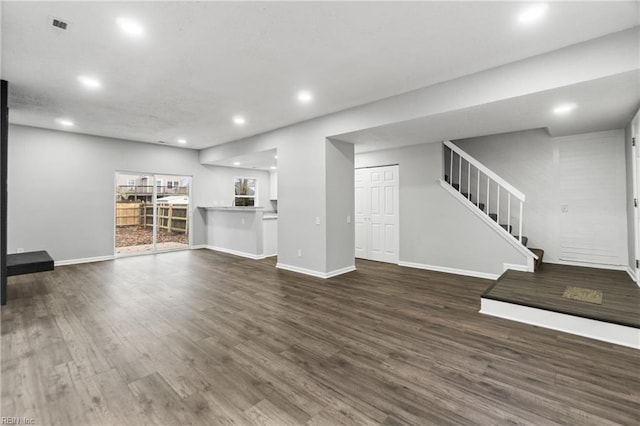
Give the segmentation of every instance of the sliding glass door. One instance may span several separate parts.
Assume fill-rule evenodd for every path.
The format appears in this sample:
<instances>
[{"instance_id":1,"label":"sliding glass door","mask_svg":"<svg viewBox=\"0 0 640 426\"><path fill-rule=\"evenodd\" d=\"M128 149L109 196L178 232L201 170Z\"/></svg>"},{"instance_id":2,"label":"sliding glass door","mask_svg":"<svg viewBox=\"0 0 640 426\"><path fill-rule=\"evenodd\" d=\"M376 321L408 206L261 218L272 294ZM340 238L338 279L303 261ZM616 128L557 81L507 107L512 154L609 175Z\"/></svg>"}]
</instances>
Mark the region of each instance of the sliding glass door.
<instances>
[{"instance_id":1,"label":"sliding glass door","mask_svg":"<svg viewBox=\"0 0 640 426\"><path fill-rule=\"evenodd\" d=\"M116 173L115 204L115 254L121 256L134 254L151 253L167 250L185 249L189 247L189 212L191 177L185 176L141 174L135 173Z\"/></svg>"}]
</instances>

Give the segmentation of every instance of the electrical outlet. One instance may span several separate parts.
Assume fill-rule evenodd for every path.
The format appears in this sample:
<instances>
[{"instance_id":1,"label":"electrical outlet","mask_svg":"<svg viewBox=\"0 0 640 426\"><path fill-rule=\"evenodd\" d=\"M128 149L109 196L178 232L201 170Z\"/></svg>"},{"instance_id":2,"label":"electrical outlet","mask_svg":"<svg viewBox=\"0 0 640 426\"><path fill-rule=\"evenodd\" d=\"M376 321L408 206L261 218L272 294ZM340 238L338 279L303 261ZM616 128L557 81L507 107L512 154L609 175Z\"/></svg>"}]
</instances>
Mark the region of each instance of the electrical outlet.
<instances>
[{"instance_id":1,"label":"electrical outlet","mask_svg":"<svg viewBox=\"0 0 640 426\"><path fill-rule=\"evenodd\" d=\"M241 221L244 226L245 223L245 218L242 218Z\"/></svg>"},{"instance_id":2,"label":"electrical outlet","mask_svg":"<svg viewBox=\"0 0 640 426\"><path fill-rule=\"evenodd\" d=\"M563 204L562 206L561 204L561 212L564 213L568 213L569 207L567 204Z\"/></svg>"},{"instance_id":3,"label":"electrical outlet","mask_svg":"<svg viewBox=\"0 0 640 426\"><path fill-rule=\"evenodd\" d=\"M24 248L17 248L16 251L18 253L24 253Z\"/></svg>"},{"instance_id":4,"label":"electrical outlet","mask_svg":"<svg viewBox=\"0 0 640 426\"><path fill-rule=\"evenodd\" d=\"M298 249L298 257L302 257L302 249Z\"/></svg>"},{"instance_id":5,"label":"electrical outlet","mask_svg":"<svg viewBox=\"0 0 640 426\"><path fill-rule=\"evenodd\" d=\"M347 217L347 223L350 224L351 222L351 217L349 214Z\"/></svg>"},{"instance_id":6,"label":"electrical outlet","mask_svg":"<svg viewBox=\"0 0 640 426\"><path fill-rule=\"evenodd\" d=\"M315 220L316 225L320 225L320 217L316 217L316 222Z\"/></svg>"}]
</instances>

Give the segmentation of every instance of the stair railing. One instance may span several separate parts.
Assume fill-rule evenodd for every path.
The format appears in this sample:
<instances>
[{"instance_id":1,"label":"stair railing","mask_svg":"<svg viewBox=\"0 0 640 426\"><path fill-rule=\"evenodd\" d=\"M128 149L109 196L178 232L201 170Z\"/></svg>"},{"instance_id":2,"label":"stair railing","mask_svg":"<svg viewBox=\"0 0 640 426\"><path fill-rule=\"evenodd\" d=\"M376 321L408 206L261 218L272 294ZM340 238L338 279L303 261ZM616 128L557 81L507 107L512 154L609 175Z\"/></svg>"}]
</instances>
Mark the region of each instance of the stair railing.
<instances>
[{"instance_id":1,"label":"stair railing","mask_svg":"<svg viewBox=\"0 0 640 426\"><path fill-rule=\"evenodd\" d=\"M481 200L486 199L484 213L491 218L493 210L496 217L492 219L496 222L497 226L501 226L500 217L506 213L507 218L506 229L511 235L512 223L517 222L518 233L517 238L522 244L523 230L523 214L525 199L525 195L476 159L449 141L443 141L444 166L443 168L444 180L456 189L460 194L466 194L467 199L481 209ZM512 208L512 197L518 203L516 212ZM477 201L472 200L472 189L475 189ZM486 189L480 186L482 181L486 181ZM457 178L457 184L453 181ZM462 167L465 162L466 167ZM462 186L466 182L466 187ZM503 202L501 207L501 198ZM480 190L484 191L483 195Z\"/></svg>"}]
</instances>

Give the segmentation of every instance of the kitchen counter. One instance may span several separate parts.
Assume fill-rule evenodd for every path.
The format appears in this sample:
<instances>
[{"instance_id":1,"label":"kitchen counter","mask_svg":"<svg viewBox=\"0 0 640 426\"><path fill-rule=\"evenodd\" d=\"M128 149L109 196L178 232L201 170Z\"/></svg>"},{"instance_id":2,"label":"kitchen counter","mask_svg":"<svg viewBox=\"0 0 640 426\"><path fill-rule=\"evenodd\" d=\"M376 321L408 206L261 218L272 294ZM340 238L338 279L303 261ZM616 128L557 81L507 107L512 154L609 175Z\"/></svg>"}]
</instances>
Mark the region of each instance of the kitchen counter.
<instances>
[{"instance_id":1,"label":"kitchen counter","mask_svg":"<svg viewBox=\"0 0 640 426\"><path fill-rule=\"evenodd\" d=\"M199 206L198 208L209 210L230 211L249 212L253 211L257 212L258 211L263 211L264 207L255 206L257 207L236 206Z\"/></svg>"},{"instance_id":2,"label":"kitchen counter","mask_svg":"<svg viewBox=\"0 0 640 426\"><path fill-rule=\"evenodd\" d=\"M215 250L255 259L259 259L277 254L277 214L272 210L264 211L264 207L246 207L200 206L199 208L206 211L205 221L207 232L207 244L208 248Z\"/></svg>"}]
</instances>

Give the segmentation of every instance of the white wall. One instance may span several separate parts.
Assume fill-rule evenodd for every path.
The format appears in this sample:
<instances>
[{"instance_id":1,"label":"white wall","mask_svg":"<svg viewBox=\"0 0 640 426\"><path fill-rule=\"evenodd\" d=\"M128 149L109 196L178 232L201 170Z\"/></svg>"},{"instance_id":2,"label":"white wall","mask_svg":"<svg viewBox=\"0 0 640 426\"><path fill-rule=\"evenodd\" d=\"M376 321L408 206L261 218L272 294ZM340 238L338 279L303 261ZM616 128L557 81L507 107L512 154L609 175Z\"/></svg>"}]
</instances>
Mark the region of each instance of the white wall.
<instances>
[{"instance_id":1,"label":"white wall","mask_svg":"<svg viewBox=\"0 0 640 426\"><path fill-rule=\"evenodd\" d=\"M551 138L545 130L540 129L454 141L458 146L484 164L525 194L524 234L530 238L528 246L545 249L544 260L550 262L576 262L599 265L627 265L627 233L624 130L618 130L556 138ZM561 205L568 206L568 212L561 213Z\"/></svg>"},{"instance_id":2,"label":"white wall","mask_svg":"<svg viewBox=\"0 0 640 426\"><path fill-rule=\"evenodd\" d=\"M196 206L210 206L217 202L230 205L233 198L233 177L241 175L258 178L258 203L269 205L269 174L265 171L206 166L199 164L197 151L185 149L21 126L11 125L9 131L9 153L8 250L10 254L20 247L26 250L47 250L56 261L71 260L110 256L114 254L114 184L116 171L166 174L176 176L192 176L192 202L190 206L193 245L206 245L205 212Z\"/></svg>"},{"instance_id":3,"label":"white wall","mask_svg":"<svg viewBox=\"0 0 640 426\"><path fill-rule=\"evenodd\" d=\"M281 135L278 151L278 266L303 272L322 275L327 272L326 253L327 253L326 188L325 176L326 170L326 143L324 137L320 138L315 132L289 131L285 129Z\"/></svg>"},{"instance_id":4,"label":"white wall","mask_svg":"<svg viewBox=\"0 0 640 426\"><path fill-rule=\"evenodd\" d=\"M399 187L400 242L399 253L401 263L409 263L437 269L450 269L490 275L501 275L504 263L527 265L526 258L473 213L459 202L436 182L442 177L442 144L436 143L355 155L355 168L399 164Z\"/></svg>"},{"instance_id":5,"label":"white wall","mask_svg":"<svg viewBox=\"0 0 640 426\"><path fill-rule=\"evenodd\" d=\"M335 172L327 169L325 146L327 137L416 118L457 110L618 74L637 69L637 41L638 29L631 29L514 63L424 88L240 140L202 150L200 154L200 162L205 164L243 154L278 148L279 186L278 202L279 218L279 262L302 269L327 273L327 248L326 195L326 173ZM320 217L321 225L316 225L315 217ZM302 193L307 195L303 202L299 201ZM297 256L300 249L304 255Z\"/></svg>"},{"instance_id":6,"label":"white wall","mask_svg":"<svg viewBox=\"0 0 640 426\"><path fill-rule=\"evenodd\" d=\"M255 206L270 208L270 177L269 172L261 170L238 168L203 165L203 175L206 188L205 199L202 201L208 206L231 206L235 197L234 186L234 179L237 177L256 179L256 195Z\"/></svg>"},{"instance_id":7,"label":"white wall","mask_svg":"<svg viewBox=\"0 0 640 426\"><path fill-rule=\"evenodd\" d=\"M355 197L354 174L354 153L352 145L344 142L328 140L326 146L327 171L326 180L327 202L326 206L327 234L327 268L328 272L354 267L355 255L355 231L353 221ZM347 221L348 215L351 220Z\"/></svg>"},{"instance_id":8,"label":"white wall","mask_svg":"<svg viewBox=\"0 0 640 426\"><path fill-rule=\"evenodd\" d=\"M263 222L261 212L251 211L207 210L207 245L227 252L227 250L250 257L260 257L264 254Z\"/></svg>"}]
</instances>

